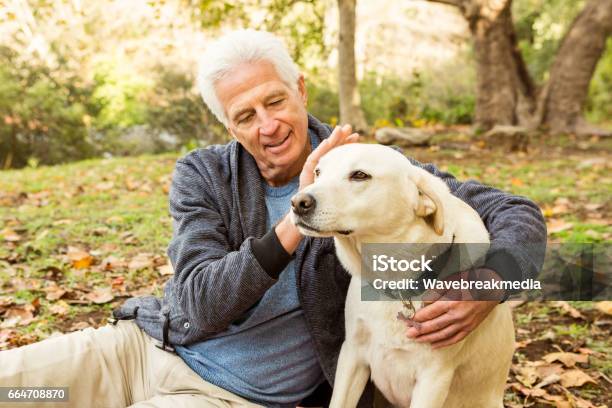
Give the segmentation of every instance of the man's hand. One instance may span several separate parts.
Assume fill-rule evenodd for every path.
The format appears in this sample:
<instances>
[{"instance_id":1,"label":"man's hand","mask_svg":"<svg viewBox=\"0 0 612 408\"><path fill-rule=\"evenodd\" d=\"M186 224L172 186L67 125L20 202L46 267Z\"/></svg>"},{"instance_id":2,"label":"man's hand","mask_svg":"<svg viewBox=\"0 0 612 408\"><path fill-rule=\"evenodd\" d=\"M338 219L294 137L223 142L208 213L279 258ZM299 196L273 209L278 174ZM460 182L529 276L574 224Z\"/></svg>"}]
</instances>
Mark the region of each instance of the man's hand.
<instances>
[{"instance_id":1,"label":"man's hand","mask_svg":"<svg viewBox=\"0 0 612 408\"><path fill-rule=\"evenodd\" d=\"M358 133L352 133L352 128L349 124L342 127L336 127L330 136L322 142L319 145L314 151L312 151L306 160L299 178L299 190L313 183L314 179L314 171L321 157L332 149L344 144L357 142L359 137ZM275 230L278 238L282 246L289 254L293 254L302 239L302 235L291 220L290 212L276 225Z\"/></svg>"},{"instance_id":2,"label":"man's hand","mask_svg":"<svg viewBox=\"0 0 612 408\"><path fill-rule=\"evenodd\" d=\"M504 292L488 291L450 290L444 293L429 292L424 295L424 303L427 305L416 313L412 320L420 324L411 326L407 332L407 336L418 342L430 342L433 348L445 347L456 343L463 339L483 321L494 307L503 299ZM471 272L466 271L447 278L447 280L463 279L468 280L501 280L496 272L486 268L482 268Z\"/></svg>"},{"instance_id":3,"label":"man's hand","mask_svg":"<svg viewBox=\"0 0 612 408\"><path fill-rule=\"evenodd\" d=\"M499 302L495 301L452 301L438 300L417 311L413 320L421 324L409 328L406 335L418 342L430 343L434 349L449 346L462 340L483 321L490 312Z\"/></svg>"},{"instance_id":4,"label":"man's hand","mask_svg":"<svg viewBox=\"0 0 612 408\"><path fill-rule=\"evenodd\" d=\"M337 126L328 138L324 140L319 145L307 158L299 178L299 190L301 190L314 182L314 171L321 157L334 148L345 144L358 142L359 133L352 133L352 126L347 124L341 127Z\"/></svg>"}]
</instances>

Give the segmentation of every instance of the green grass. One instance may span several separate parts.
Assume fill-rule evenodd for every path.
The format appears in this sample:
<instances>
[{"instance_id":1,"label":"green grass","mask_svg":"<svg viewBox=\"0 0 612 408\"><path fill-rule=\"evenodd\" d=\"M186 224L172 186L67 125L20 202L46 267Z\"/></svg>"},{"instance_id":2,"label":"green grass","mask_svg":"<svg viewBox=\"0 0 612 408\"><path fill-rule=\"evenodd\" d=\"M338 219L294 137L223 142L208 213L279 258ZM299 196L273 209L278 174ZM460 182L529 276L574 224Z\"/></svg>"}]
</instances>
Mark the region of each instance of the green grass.
<instances>
[{"instance_id":1,"label":"green grass","mask_svg":"<svg viewBox=\"0 0 612 408\"><path fill-rule=\"evenodd\" d=\"M0 314L3 298L9 297L16 305L39 304L35 321L27 325L6 329L15 341L9 345L0 345L0 349L37 341L56 331L70 331L74 323L84 321L95 326L104 324L112 309L130 295L151 293L159 295L167 276L161 276L157 267L130 269L125 265L139 253L149 253L162 259L171 236L171 220L167 211L167 194L176 154L86 161L58 166L0 172ZM424 149L405 150L422 162L433 162L462 180L471 178L513 193L529 197L541 207L548 221L559 220L572 224L571 228L548 236L554 242L602 242L610 240L610 165L584 166L585 160L603 155L600 151L580 152L566 150L528 154L509 154L495 150ZM586 346L600 353L589 360L593 369L612 377L609 341L593 335L592 329L586 321L560 325L550 320L563 318L548 303L533 303L524 310L514 312L517 328L537 330L528 332L531 339L547 338L546 332L551 332L561 339L586 340ZM123 278L122 290L114 288L114 301L100 305L82 301L88 289L111 286L119 278ZM69 246L87 251L95 257L92 266L77 270L66 256ZM76 299L47 300L43 288L50 283L50 278L57 279L57 285L76 295ZM101 268L101 262L111 256L125 263L108 271ZM586 313L593 313L593 302L571 302L573 306ZM579 392L585 398L595 398L601 390L587 386ZM4 241L6 230L15 231L22 239L15 243ZM58 315L51 311L61 303L69 305L64 315ZM519 349L514 356L519 363L529 358ZM565 199L567 209L555 209L555 201ZM523 399L508 391L508 401L519 402ZM562 141L563 149L573 148L567 138ZM461 135L454 140L469 144L469 139ZM589 205L599 205L596 211L584 210Z\"/></svg>"},{"instance_id":2,"label":"green grass","mask_svg":"<svg viewBox=\"0 0 612 408\"><path fill-rule=\"evenodd\" d=\"M171 220L167 211L167 193L174 164L177 154L90 160L58 166L5 171L0 172L0 287L13 298L23 302L31 302L39 297L41 305L39 320L47 321L47 325L38 325L43 332L53 329L54 319L45 320L52 302L45 299L45 293L39 289L15 289L14 283L30 279L38 280L40 288L47 284L47 277L52 270L60 271L58 285L68 288L110 286L114 278L124 276L128 291L121 296L128 296L135 291L159 293L164 280L155 268L131 270L124 266L112 271L101 270L99 262L110 256L128 262L141 252L163 257L171 235ZM516 194L527 196L536 202L548 217L573 223L570 229L549 235L552 241L600 242L610 239L609 209L608 198L612 190L607 162L588 165L588 159L601 156L605 149L586 151L574 150L568 153L564 149L573 146L568 138L560 141L561 148L548 147L530 154L508 153L494 149L486 150L473 149L469 138L464 135L446 135L442 140L465 144L466 148L406 149L408 153L425 162L433 162L462 180L471 178ZM71 246L93 253L95 261L90 268L75 269L65 255ZM113 304L93 305L72 303L67 319L81 313L110 309ZM4 242L2 231L13 230L22 237L17 243ZM551 213L558 198L568 199L569 204L564 212ZM583 210L587 204L600 206L598 219L593 219L593 213ZM540 315L522 319L541 319Z\"/></svg>"}]
</instances>

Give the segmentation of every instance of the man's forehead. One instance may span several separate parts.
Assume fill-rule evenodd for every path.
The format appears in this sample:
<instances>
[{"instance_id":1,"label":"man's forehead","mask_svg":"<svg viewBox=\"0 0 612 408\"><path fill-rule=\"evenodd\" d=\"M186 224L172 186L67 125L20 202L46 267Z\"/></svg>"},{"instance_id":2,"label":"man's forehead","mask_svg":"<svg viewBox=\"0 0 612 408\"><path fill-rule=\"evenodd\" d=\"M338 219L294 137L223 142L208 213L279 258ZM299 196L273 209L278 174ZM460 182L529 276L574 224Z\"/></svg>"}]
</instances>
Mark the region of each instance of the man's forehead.
<instances>
[{"instance_id":1,"label":"man's forehead","mask_svg":"<svg viewBox=\"0 0 612 408\"><path fill-rule=\"evenodd\" d=\"M234 111L245 108L250 108L253 103L268 100L278 96L283 96L287 94L287 89L281 84L271 83L267 83L252 89L253 92L246 92L234 98L234 103L232 107Z\"/></svg>"},{"instance_id":2,"label":"man's forehead","mask_svg":"<svg viewBox=\"0 0 612 408\"><path fill-rule=\"evenodd\" d=\"M230 111L230 105L236 105L231 107L232 111L237 106L248 104L249 100L259 98L277 90L281 90L287 88L271 63L264 61L248 63L241 64L235 67L215 82L215 89L218 97L226 110Z\"/></svg>"}]
</instances>

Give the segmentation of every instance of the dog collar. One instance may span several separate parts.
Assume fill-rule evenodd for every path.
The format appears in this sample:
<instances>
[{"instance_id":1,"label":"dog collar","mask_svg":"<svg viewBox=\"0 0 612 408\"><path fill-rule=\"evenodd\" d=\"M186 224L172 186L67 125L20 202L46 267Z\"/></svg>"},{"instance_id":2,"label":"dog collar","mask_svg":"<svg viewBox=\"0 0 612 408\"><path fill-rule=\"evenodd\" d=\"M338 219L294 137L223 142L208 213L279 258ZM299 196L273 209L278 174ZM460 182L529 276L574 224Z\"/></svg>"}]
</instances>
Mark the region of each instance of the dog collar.
<instances>
[{"instance_id":1,"label":"dog collar","mask_svg":"<svg viewBox=\"0 0 612 408\"><path fill-rule=\"evenodd\" d=\"M421 295L426 290L422 282L425 280L437 278L453 257L455 250L454 242L455 240L455 235L453 235L451 242L442 254L438 255L436 259L431 264L431 271L426 271L415 279L421 283L418 289L389 289L387 288L382 291L386 297L405 302L410 302L411 298Z\"/></svg>"}]
</instances>

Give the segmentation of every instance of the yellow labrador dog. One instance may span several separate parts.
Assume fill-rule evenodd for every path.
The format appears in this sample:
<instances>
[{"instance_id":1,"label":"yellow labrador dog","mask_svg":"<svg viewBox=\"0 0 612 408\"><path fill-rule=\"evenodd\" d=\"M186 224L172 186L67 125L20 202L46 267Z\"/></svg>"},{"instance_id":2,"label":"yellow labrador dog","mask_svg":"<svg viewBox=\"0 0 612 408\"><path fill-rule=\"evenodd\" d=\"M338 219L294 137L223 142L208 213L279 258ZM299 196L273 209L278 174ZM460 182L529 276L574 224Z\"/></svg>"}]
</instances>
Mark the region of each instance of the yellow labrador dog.
<instances>
[{"instance_id":1,"label":"yellow labrador dog","mask_svg":"<svg viewBox=\"0 0 612 408\"><path fill-rule=\"evenodd\" d=\"M511 313L506 303L498 305L474 331L460 342L448 347L433 350L430 345L415 342L406 336L407 324L395 317L404 309L402 302L388 301L370 302L361 300L361 245L365 243L452 243L489 243L488 234L477 213L468 205L451 194L443 181L424 170L414 166L400 153L391 148L378 145L348 144L334 149L322 157L315 171L315 182L292 198L292 220L306 236L334 236L338 258L352 277L346 300L346 337L340 352L331 404L335 408L355 408L369 377L392 405L401 407L424 408L503 408L504 389L514 348L514 333Z\"/></svg>"}]
</instances>

